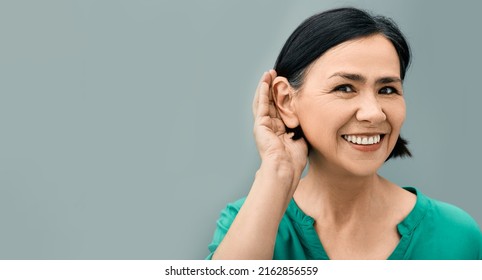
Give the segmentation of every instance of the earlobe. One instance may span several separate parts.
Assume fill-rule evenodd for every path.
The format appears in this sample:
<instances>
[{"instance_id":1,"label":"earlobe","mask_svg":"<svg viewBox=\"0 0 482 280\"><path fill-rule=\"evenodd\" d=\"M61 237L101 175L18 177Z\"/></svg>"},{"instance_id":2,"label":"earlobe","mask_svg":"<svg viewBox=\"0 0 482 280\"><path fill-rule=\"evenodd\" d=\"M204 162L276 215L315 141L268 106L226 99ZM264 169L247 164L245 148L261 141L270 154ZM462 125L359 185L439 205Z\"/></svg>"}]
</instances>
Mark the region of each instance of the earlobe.
<instances>
[{"instance_id":1,"label":"earlobe","mask_svg":"<svg viewBox=\"0 0 482 280\"><path fill-rule=\"evenodd\" d=\"M295 90L293 89L288 81L285 77L278 76L274 79L272 88L273 90L273 99L276 107L283 121L288 128L293 128L298 127L299 123L297 115L294 104L294 94Z\"/></svg>"}]
</instances>

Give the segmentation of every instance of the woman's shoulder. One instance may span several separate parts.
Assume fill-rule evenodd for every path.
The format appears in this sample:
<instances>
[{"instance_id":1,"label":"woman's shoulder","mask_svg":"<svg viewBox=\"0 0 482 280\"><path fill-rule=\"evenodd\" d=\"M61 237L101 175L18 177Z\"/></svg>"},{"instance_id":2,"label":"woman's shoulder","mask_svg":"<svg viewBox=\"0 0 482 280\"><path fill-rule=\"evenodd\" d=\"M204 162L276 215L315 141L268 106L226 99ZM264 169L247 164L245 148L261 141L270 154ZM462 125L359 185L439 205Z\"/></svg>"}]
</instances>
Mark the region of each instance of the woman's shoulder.
<instances>
[{"instance_id":1,"label":"woman's shoulder","mask_svg":"<svg viewBox=\"0 0 482 280\"><path fill-rule=\"evenodd\" d=\"M407 227L408 231L406 232L409 236L413 235L412 242L413 249L411 257L415 259L478 259L482 258L482 234L479 225L473 217L461 208L452 204L431 198L414 188L409 188L409 191L415 192L417 196L417 204L408 219Z\"/></svg>"},{"instance_id":2,"label":"woman's shoulder","mask_svg":"<svg viewBox=\"0 0 482 280\"><path fill-rule=\"evenodd\" d=\"M414 210L422 213L420 216L426 216L424 220L428 220L439 228L456 228L460 230L465 230L480 233L480 230L479 226L473 217L461 208L453 204L429 197L416 188L412 187L405 187L403 188L417 195L417 202Z\"/></svg>"},{"instance_id":3,"label":"woman's shoulder","mask_svg":"<svg viewBox=\"0 0 482 280\"><path fill-rule=\"evenodd\" d=\"M222 226L228 229L240 210L246 199L246 196L235 201L228 203L225 207L221 212L219 216L219 218L217 222L218 226Z\"/></svg>"},{"instance_id":4,"label":"woman's shoulder","mask_svg":"<svg viewBox=\"0 0 482 280\"><path fill-rule=\"evenodd\" d=\"M228 231L235 218L242 206L246 198L245 197L226 205L226 207L222 210L216 223L216 228L214 232L213 237L211 244L209 244L208 248L210 253L206 259L211 259L214 252L218 246L224 238Z\"/></svg>"},{"instance_id":5,"label":"woman's shoulder","mask_svg":"<svg viewBox=\"0 0 482 280\"><path fill-rule=\"evenodd\" d=\"M440 227L449 226L452 228L468 233L471 233L480 235L481 232L478 224L472 216L467 212L461 208L453 204L438 200L437 199L429 198L432 205L431 214L434 222L436 222Z\"/></svg>"},{"instance_id":6,"label":"woman's shoulder","mask_svg":"<svg viewBox=\"0 0 482 280\"><path fill-rule=\"evenodd\" d=\"M291 199L284 214L282 219L281 224L287 219L293 221L305 224L313 224L313 219L305 214L297 205L293 198ZM221 218L225 219L230 220L234 219L242 207L245 202L246 198L247 197L243 197L231 202L226 204L225 208L221 212Z\"/></svg>"},{"instance_id":7,"label":"woman's shoulder","mask_svg":"<svg viewBox=\"0 0 482 280\"><path fill-rule=\"evenodd\" d=\"M236 216L239 211L243 205L246 199L246 197L243 197L228 203L227 204L223 210L224 213L234 216Z\"/></svg>"}]
</instances>

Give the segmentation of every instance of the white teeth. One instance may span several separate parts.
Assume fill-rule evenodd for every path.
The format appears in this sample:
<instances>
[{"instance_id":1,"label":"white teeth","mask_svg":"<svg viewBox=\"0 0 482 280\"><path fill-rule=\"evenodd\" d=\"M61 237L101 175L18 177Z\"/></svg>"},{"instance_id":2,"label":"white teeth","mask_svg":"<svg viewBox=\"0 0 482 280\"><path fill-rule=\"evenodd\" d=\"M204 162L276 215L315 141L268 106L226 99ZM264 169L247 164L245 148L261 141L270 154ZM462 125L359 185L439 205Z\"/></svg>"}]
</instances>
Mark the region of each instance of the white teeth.
<instances>
[{"instance_id":1,"label":"white teeth","mask_svg":"<svg viewBox=\"0 0 482 280\"><path fill-rule=\"evenodd\" d=\"M351 135L343 135L343 138L349 142L361 145L370 145L379 143L381 139L381 135L379 135L368 137L363 137Z\"/></svg>"}]
</instances>

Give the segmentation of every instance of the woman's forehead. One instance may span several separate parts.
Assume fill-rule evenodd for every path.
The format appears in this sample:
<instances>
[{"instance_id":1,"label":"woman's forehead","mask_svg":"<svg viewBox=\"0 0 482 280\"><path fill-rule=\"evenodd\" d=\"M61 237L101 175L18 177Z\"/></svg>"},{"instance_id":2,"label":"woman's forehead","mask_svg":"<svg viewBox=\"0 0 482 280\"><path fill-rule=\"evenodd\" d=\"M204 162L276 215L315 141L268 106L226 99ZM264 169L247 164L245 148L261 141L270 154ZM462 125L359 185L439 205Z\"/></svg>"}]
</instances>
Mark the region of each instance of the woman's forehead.
<instances>
[{"instance_id":1,"label":"woman's forehead","mask_svg":"<svg viewBox=\"0 0 482 280\"><path fill-rule=\"evenodd\" d=\"M319 57L310 68L310 72L314 71L319 75L321 74L327 78L333 76L334 73L350 73L365 76L392 76L400 77L400 64L398 55L395 48L390 40L379 34L360 38L347 41L332 48Z\"/></svg>"}]
</instances>

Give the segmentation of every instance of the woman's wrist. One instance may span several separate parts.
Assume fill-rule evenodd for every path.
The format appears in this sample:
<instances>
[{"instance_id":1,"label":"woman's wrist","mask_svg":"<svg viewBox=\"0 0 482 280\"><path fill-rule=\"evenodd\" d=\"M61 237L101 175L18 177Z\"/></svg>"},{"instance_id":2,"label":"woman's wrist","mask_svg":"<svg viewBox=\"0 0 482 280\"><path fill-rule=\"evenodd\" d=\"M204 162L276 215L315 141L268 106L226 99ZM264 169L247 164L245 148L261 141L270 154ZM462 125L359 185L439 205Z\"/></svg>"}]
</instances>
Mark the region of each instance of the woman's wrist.
<instances>
[{"instance_id":1,"label":"woman's wrist","mask_svg":"<svg viewBox=\"0 0 482 280\"><path fill-rule=\"evenodd\" d=\"M274 161L270 161L263 161L260 167L256 173L256 180L260 179L268 184L275 184L279 190L279 188L287 188L291 189L296 188L297 185L301 176L302 170L298 171L291 162L280 160Z\"/></svg>"}]
</instances>

